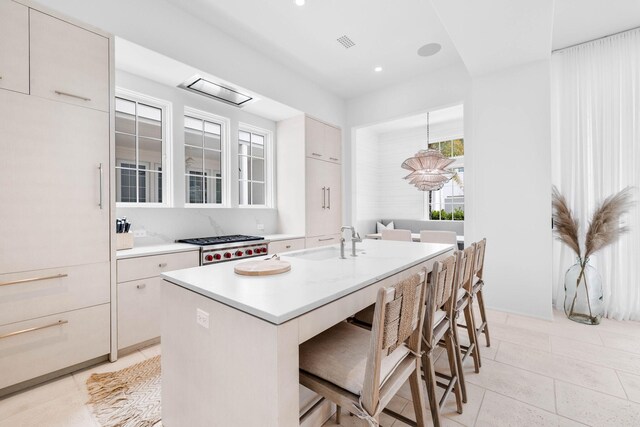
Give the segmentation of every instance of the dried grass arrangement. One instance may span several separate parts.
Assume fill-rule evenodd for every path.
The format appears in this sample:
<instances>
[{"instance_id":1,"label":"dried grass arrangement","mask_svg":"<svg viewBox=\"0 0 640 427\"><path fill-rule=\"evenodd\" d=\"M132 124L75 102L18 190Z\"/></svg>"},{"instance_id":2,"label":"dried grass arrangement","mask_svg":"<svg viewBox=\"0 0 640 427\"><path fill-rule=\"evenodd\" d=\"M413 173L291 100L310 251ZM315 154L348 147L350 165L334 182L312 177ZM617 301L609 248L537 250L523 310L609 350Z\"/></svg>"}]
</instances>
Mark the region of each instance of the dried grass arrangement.
<instances>
[{"instance_id":1,"label":"dried grass arrangement","mask_svg":"<svg viewBox=\"0 0 640 427\"><path fill-rule=\"evenodd\" d=\"M554 185L552 195L553 218L556 237L575 252L581 268L577 279L576 288L584 281L587 294L587 301L590 301L586 284L585 271L590 256L607 246L616 242L621 235L630 230L620 223L621 216L629 211L634 204L633 195L633 187L627 187L617 193L606 198L595 210L586 234L583 249L580 243L579 228L579 223L568 206L566 199ZM571 318L574 313L575 302L578 293L576 292L567 315ZM589 316L594 316L589 305ZM590 319L592 324L599 323L594 319Z\"/></svg>"}]
</instances>

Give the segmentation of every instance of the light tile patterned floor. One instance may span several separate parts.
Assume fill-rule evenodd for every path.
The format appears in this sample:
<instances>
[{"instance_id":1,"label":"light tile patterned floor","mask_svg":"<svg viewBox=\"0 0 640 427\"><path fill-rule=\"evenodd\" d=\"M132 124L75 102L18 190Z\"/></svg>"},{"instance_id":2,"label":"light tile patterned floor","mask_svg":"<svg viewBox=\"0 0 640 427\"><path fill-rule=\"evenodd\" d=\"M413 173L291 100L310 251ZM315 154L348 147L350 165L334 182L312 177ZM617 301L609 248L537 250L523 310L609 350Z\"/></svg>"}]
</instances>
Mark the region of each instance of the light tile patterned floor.
<instances>
[{"instance_id":1,"label":"light tile patterned floor","mask_svg":"<svg viewBox=\"0 0 640 427\"><path fill-rule=\"evenodd\" d=\"M605 319L600 326L592 327L577 324L566 319L562 313L556 312L552 322L489 310L489 322L492 334L492 347L486 348L481 337L483 365L479 374L474 373L470 358L465 365L468 399L463 414L456 414L453 399L448 400L443 425L448 426L640 426L640 322L618 322ZM0 400L0 427L99 427L86 403L88 399L85 382L91 373L117 370L159 354L160 345L137 351L113 363L107 363L75 373ZM407 384L391 402L390 408L410 418L414 417L409 388ZM381 418L382 427L402 427L406 425L383 414ZM344 427L356 425L355 418L344 414L342 423ZM442 356L436 366L446 371L446 361ZM331 419L325 426L336 426Z\"/></svg>"}]
</instances>

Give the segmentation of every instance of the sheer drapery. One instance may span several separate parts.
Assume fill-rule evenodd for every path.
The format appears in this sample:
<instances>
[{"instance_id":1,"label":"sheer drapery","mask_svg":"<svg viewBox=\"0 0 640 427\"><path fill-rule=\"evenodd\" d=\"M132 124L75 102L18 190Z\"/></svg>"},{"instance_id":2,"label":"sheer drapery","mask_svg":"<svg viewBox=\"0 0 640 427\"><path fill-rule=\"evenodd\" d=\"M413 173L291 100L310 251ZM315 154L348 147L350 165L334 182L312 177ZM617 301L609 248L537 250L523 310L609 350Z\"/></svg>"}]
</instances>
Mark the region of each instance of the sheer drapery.
<instances>
[{"instance_id":1,"label":"sheer drapery","mask_svg":"<svg viewBox=\"0 0 640 427\"><path fill-rule=\"evenodd\" d=\"M579 220L582 231L586 231L591 216L597 204L606 197L629 185L640 187L640 30L633 30L554 53L552 60L552 151L553 182L566 197ZM636 208L623 219L632 230L616 243L594 255L592 263L602 275L603 281L606 316L611 318L640 320L640 209ZM575 260L575 255L566 247L556 242L554 246L554 303L557 308L562 308L564 296L563 282L565 273Z\"/></svg>"}]
</instances>

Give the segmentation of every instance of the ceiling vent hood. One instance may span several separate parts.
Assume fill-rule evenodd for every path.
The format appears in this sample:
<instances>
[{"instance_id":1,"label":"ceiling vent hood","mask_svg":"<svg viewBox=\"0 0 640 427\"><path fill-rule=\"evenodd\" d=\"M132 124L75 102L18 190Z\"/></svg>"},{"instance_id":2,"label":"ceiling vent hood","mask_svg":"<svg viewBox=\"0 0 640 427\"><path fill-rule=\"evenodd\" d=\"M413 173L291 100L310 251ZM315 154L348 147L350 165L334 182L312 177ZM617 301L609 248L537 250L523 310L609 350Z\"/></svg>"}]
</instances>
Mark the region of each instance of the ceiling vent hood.
<instances>
[{"instance_id":1,"label":"ceiling vent hood","mask_svg":"<svg viewBox=\"0 0 640 427\"><path fill-rule=\"evenodd\" d=\"M210 81L196 75L178 87L203 95L234 106L242 108L246 104L254 98L233 89Z\"/></svg>"}]
</instances>

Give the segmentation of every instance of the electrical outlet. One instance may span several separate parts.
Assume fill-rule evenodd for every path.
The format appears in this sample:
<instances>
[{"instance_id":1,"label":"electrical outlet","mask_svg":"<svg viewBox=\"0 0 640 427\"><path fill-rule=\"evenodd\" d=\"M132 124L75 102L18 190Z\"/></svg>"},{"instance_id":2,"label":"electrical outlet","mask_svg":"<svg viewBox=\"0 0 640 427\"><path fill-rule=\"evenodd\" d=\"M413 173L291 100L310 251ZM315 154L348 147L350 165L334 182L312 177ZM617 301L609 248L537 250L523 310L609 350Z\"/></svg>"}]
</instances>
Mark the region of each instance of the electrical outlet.
<instances>
[{"instance_id":1,"label":"electrical outlet","mask_svg":"<svg viewBox=\"0 0 640 427\"><path fill-rule=\"evenodd\" d=\"M264 224L260 223L258 223L257 226L257 230L262 231L264 230Z\"/></svg>"},{"instance_id":2,"label":"electrical outlet","mask_svg":"<svg viewBox=\"0 0 640 427\"><path fill-rule=\"evenodd\" d=\"M209 313L206 312L200 309L197 309L196 314L196 323L206 329L210 328L209 327Z\"/></svg>"},{"instance_id":3,"label":"electrical outlet","mask_svg":"<svg viewBox=\"0 0 640 427\"><path fill-rule=\"evenodd\" d=\"M139 230L135 230L134 229L133 234L135 238L140 238L148 236L145 229L141 229Z\"/></svg>"}]
</instances>

